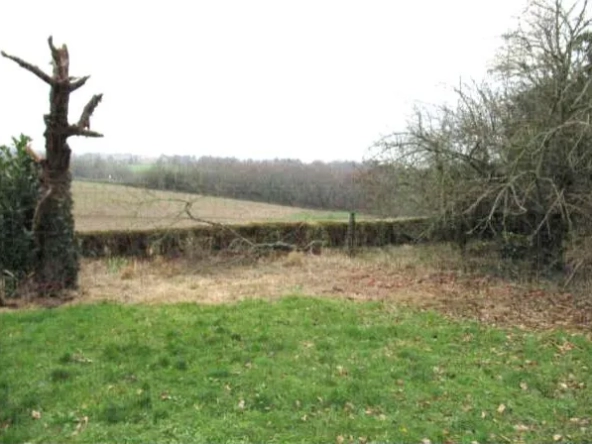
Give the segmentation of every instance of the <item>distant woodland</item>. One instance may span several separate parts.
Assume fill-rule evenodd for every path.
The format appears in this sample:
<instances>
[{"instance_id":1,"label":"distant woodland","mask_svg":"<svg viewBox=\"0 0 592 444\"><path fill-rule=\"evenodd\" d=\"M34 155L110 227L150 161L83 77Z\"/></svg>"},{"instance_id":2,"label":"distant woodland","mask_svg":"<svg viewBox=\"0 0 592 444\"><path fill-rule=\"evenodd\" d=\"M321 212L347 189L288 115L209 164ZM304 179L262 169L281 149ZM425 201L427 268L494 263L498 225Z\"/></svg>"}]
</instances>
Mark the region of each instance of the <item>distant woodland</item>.
<instances>
[{"instance_id":1,"label":"distant woodland","mask_svg":"<svg viewBox=\"0 0 592 444\"><path fill-rule=\"evenodd\" d=\"M305 163L294 159L256 160L240 160L233 158L178 156L162 156L153 164L141 164L138 159L131 156L127 158L85 154L73 157L71 168L74 178L79 180L110 181L152 189L187 192L308 208L349 211L359 211L387 217L413 216L422 213L419 203L414 201L406 191L401 179L402 175L393 174L393 167L368 163L344 162L321 162Z\"/></svg>"}]
</instances>

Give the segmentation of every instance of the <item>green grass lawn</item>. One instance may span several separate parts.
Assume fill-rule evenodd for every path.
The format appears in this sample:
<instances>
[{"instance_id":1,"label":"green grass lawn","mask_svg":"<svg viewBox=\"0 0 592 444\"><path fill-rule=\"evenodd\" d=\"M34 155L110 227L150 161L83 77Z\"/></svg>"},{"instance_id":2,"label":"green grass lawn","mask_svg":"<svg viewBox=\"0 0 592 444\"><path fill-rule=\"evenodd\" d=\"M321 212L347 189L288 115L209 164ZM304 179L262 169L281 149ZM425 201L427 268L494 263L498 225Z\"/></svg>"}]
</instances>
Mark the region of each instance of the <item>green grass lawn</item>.
<instances>
[{"instance_id":1,"label":"green grass lawn","mask_svg":"<svg viewBox=\"0 0 592 444\"><path fill-rule=\"evenodd\" d=\"M340 211L329 211L325 212L319 211L317 213L301 212L292 214L286 218L286 220L293 221L318 222L316 221L348 221L350 212Z\"/></svg>"},{"instance_id":2,"label":"green grass lawn","mask_svg":"<svg viewBox=\"0 0 592 444\"><path fill-rule=\"evenodd\" d=\"M349 221L350 213L346 211L330 211L324 212L317 210L311 210L307 212L301 212L293 214L286 218L286 220L293 221L315 222L330 221L344 222ZM371 220L375 220L379 218L356 213L356 221Z\"/></svg>"},{"instance_id":3,"label":"green grass lawn","mask_svg":"<svg viewBox=\"0 0 592 444\"><path fill-rule=\"evenodd\" d=\"M107 304L87 305L0 314L0 443L48 442L91 442L143 443L150 442L285 443L412 442L518 442L589 442L592 438L590 401L592 397L592 345L586 337L564 333L534 333L494 329L470 322L452 322L430 312L415 312L377 303L359 303L298 297L290 297L277 302L249 301L234 305L204 306L193 304L148 306Z\"/></svg>"}]
</instances>

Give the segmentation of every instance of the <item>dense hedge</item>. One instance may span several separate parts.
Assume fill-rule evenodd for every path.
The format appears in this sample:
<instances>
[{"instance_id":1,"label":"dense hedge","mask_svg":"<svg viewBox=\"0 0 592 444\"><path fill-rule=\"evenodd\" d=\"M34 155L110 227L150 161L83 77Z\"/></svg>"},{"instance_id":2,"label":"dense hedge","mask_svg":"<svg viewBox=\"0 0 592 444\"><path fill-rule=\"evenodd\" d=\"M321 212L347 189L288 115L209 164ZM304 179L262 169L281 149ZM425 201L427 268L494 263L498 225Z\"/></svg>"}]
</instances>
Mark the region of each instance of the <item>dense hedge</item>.
<instances>
[{"instance_id":1,"label":"dense hedge","mask_svg":"<svg viewBox=\"0 0 592 444\"><path fill-rule=\"evenodd\" d=\"M20 281L32 271L35 265L36 251L32 228L33 216L39 193L39 173L37 165L27 152L26 148L30 139L22 134L18 139L14 137L12 147L0 146L0 280L5 284L4 292L10 297Z\"/></svg>"},{"instance_id":2,"label":"dense hedge","mask_svg":"<svg viewBox=\"0 0 592 444\"><path fill-rule=\"evenodd\" d=\"M121 256L148 256L156 254L171 255L182 253L191 248L201 248L214 251L232 248L236 243L236 233L254 243L258 244L276 242L284 242L302 247L314 240L318 240L328 247L342 247L347 245L348 231L348 222L329 222L305 223L292 222L288 223L257 223L229 226L232 230L216 227L202 225L186 229L163 229L128 231L104 231L77 233L81 255L88 257ZM429 240L429 221L424 218L388 221L361 221L356 224L355 237L357 246L381 246Z\"/></svg>"}]
</instances>

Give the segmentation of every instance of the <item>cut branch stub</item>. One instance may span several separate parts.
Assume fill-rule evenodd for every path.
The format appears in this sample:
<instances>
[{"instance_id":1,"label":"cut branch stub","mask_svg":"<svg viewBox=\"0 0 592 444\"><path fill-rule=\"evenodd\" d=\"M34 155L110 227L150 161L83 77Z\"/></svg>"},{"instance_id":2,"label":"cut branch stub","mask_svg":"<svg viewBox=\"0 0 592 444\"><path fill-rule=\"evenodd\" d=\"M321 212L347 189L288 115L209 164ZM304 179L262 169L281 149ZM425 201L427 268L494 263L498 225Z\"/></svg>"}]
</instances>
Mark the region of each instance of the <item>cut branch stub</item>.
<instances>
[{"instance_id":1,"label":"cut branch stub","mask_svg":"<svg viewBox=\"0 0 592 444\"><path fill-rule=\"evenodd\" d=\"M70 92L72 92L76 90L85 84L90 77L91 76L84 76L84 77L77 79L73 77L70 77Z\"/></svg>"},{"instance_id":2,"label":"cut branch stub","mask_svg":"<svg viewBox=\"0 0 592 444\"><path fill-rule=\"evenodd\" d=\"M52 55L53 63L53 75L55 80L63 82L64 81L69 81L69 56L67 47L64 43L59 49L54 46L52 37L50 35L48 41Z\"/></svg>"}]
</instances>

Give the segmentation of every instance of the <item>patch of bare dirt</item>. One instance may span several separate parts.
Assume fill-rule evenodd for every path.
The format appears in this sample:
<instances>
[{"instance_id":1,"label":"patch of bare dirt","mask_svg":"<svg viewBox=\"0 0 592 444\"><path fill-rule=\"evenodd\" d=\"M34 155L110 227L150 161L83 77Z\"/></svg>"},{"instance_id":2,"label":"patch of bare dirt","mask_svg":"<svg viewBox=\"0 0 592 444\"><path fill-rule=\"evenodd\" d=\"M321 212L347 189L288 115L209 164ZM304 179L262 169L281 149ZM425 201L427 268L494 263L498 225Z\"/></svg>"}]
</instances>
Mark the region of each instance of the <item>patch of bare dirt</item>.
<instances>
[{"instance_id":1,"label":"patch of bare dirt","mask_svg":"<svg viewBox=\"0 0 592 444\"><path fill-rule=\"evenodd\" d=\"M591 329L591 308L580 304L572 294L552 289L548 286L511 282L498 278L460 272L460 259L454 249L446 246L396 246L385 250L364 253L352 259L337 251L326 251L320 256L295 253L285 256L241 263L230 259L190 260L186 259L141 261L120 259L83 261L80 290L68 304L89 303L106 300L127 303L143 303L154 304L188 302L213 304L234 302L250 298L276 299L288 295L299 294L311 296L341 298L359 301L382 301L425 309L434 309L453 317L474 319L488 324L533 329L565 328L570 329Z\"/></svg>"}]
</instances>

